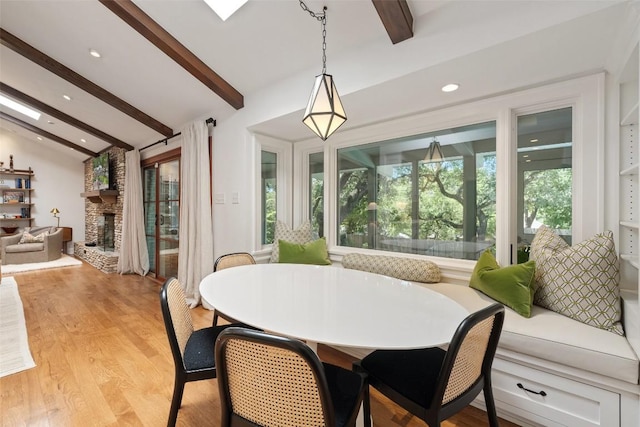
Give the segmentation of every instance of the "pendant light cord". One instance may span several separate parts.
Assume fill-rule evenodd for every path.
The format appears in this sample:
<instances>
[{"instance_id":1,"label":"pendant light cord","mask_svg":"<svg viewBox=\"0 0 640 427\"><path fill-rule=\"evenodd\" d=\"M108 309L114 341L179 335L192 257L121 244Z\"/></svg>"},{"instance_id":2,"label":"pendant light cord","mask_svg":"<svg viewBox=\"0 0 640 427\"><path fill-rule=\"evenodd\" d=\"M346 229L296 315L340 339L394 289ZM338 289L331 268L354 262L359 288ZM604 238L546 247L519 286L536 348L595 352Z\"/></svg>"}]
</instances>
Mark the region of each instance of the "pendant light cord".
<instances>
[{"instance_id":1,"label":"pendant light cord","mask_svg":"<svg viewBox=\"0 0 640 427\"><path fill-rule=\"evenodd\" d=\"M310 16L321 22L322 26L322 74L326 74L326 16L327 6L323 6L323 12L319 13L314 12L308 8L306 4L302 0L298 0L302 9L310 14Z\"/></svg>"}]
</instances>

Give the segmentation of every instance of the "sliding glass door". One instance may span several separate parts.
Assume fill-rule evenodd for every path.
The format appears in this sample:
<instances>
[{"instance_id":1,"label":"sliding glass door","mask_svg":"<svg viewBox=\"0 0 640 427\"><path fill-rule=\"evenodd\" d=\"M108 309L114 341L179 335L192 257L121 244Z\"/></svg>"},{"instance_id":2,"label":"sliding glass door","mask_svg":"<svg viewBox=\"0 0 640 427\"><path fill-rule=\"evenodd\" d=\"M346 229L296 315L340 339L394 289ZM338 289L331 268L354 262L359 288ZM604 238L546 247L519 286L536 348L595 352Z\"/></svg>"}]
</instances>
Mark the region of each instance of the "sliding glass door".
<instances>
[{"instance_id":1,"label":"sliding glass door","mask_svg":"<svg viewBox=\"0 0 640 427\"><path fill-rule=\"evenodd\" d=\"M178 270L178 253L180 233L179 228L180 184L180 163L179 154L157 161L151 164L143 165L144 197L145 231L150 263L150 271L155 273L157 278L163 280L169 277L177 276Z\"/></svg>"}]
</instances>

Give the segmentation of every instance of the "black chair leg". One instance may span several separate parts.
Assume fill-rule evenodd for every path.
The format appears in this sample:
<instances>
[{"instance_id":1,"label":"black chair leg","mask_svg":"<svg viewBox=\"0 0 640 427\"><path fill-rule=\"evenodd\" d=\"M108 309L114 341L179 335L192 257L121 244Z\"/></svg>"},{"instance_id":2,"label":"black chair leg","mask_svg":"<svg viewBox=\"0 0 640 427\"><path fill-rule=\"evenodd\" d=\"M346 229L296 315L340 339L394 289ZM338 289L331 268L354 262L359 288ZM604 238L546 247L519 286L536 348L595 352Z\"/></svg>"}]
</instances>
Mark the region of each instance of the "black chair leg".
<instances>
[{"instance_id":1,"label":"black chair leg","mask_svg":"<svg viewBox=\"0 0 640 427\"><path fill-rule=\"evenodd\" d=\"M490 427L498 427L499 425L495 404L492 391L491 381L489 377L486 377L485 380L484 390L484 394L486 409Z\"/></svg>"},{"instance_id":2,"label":"black chair leg","mask_svg":"<svg viewBox=\"0 0 640 427\"><path fill-rule=\"evenodd\" d=\"M367 384L364 390L363 404L363 408L364 426L367 427L371 427L372 425L371 415L370 392L368 384Z\"/></svg>"},{"instance_id":3,"label":"black chair leg","mask_svg":"<svg viewBox=\"0 0 640 427\"><path fill-rule=\"evenodd\" d=\"M217 312L214 311L213 319L212 324L212 326L217 326L218 318L219 317L217 313Z\"/></svg>"},{"instance_id":4,"label":"black chair leg","mask_svg":"<svg viewBox=\"0 0 640 427\"><path fill-rule=\"evenodd\" d=\"M170 427L174 427L176 423L178 411L180 409L181 403L182 398L185 385L185 381L181 378L176 377L174 386L174 390L172 400L168 421L167 426Z\"/></svg>"}]
</instances>

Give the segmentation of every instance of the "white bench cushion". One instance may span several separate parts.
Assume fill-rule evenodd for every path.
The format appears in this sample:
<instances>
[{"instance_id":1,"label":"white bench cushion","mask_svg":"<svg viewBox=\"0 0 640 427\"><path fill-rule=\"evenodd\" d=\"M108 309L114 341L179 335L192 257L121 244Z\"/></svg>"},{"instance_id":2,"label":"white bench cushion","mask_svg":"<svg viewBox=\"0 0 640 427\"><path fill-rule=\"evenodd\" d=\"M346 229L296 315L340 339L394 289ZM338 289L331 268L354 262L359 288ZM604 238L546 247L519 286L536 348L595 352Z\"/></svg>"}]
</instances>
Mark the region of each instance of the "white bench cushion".
<instances>
[{"instance_id":1,"label":"white bench cushion","mask_svg":"<svg viewBox=\"0 0 640 427\"><path fill-rule=\"evenodd\" d=\"M505 308L506 314L499 347L508 350L625 381L634 384L638 384L640 364L639 360L625 337L585 324L549 310L533 305L531 318L524 318L509 308ZM442 283L427 284L416 283L452 298L470 311L475 311L490 304L493 300L468 286Z\"/></svg>"}]
</instances>

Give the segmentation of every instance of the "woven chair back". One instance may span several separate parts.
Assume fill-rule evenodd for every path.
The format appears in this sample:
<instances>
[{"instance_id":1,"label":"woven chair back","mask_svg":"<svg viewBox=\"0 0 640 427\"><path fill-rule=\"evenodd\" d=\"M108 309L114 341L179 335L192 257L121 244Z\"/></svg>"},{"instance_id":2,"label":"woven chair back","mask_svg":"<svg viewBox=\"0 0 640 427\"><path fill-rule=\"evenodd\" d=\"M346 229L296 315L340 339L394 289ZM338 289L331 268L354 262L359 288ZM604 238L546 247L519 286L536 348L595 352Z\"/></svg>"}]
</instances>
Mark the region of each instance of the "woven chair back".
<instances>
[{"instance_id":1,"label":"woven chair back","mask_svg":"<svg viewBox=\"0 0 640 427\"><path fill-rule=\"evenodd\" d=\"M442 404L445 404L453 400L462 394L472 386L479 378L482 374L482 370L483 364L488 347L489 340L495 319L495 315L481 321L472 327L464 338L454 362L443 398Z\"/></svg>"},{"instance_id":2,"label":"woven chair back","mask_svg":"<svg viewBox=\"0 0 640 427\"><path fill-rule=\"evenodd\" d=\"M167 285L167 300L174 332L175 333L180 351L183 357L187 342L194 330L191 316L181 284L177 279L172 278Z\"/></svg>"},{"instance_id":3,"label":"woven chair back","mask_svg":"<svg viewBox=\"0 0 640 427\"><path fill-rule=\"evenodd\" d=\"M247 253L235 253L231 254L223 255L216 260L214 267L214 271L222 270L228 268L244 265L256 264L255 260L251 254Z\"/></svg>"},{"instance_id":4,"label":"woven chair back","mask_svg":"<svg viewBox=\"0 0 640 427\"><path fill-rule=\"evenodd\" d=\"M235 414L258 425L274 427L324 426L326 418L316 376L306 360L294 351L261 343L232 338L226 342L223 356L226 364L226 377L231 410Z\"/></svg>"}]
</instances>

